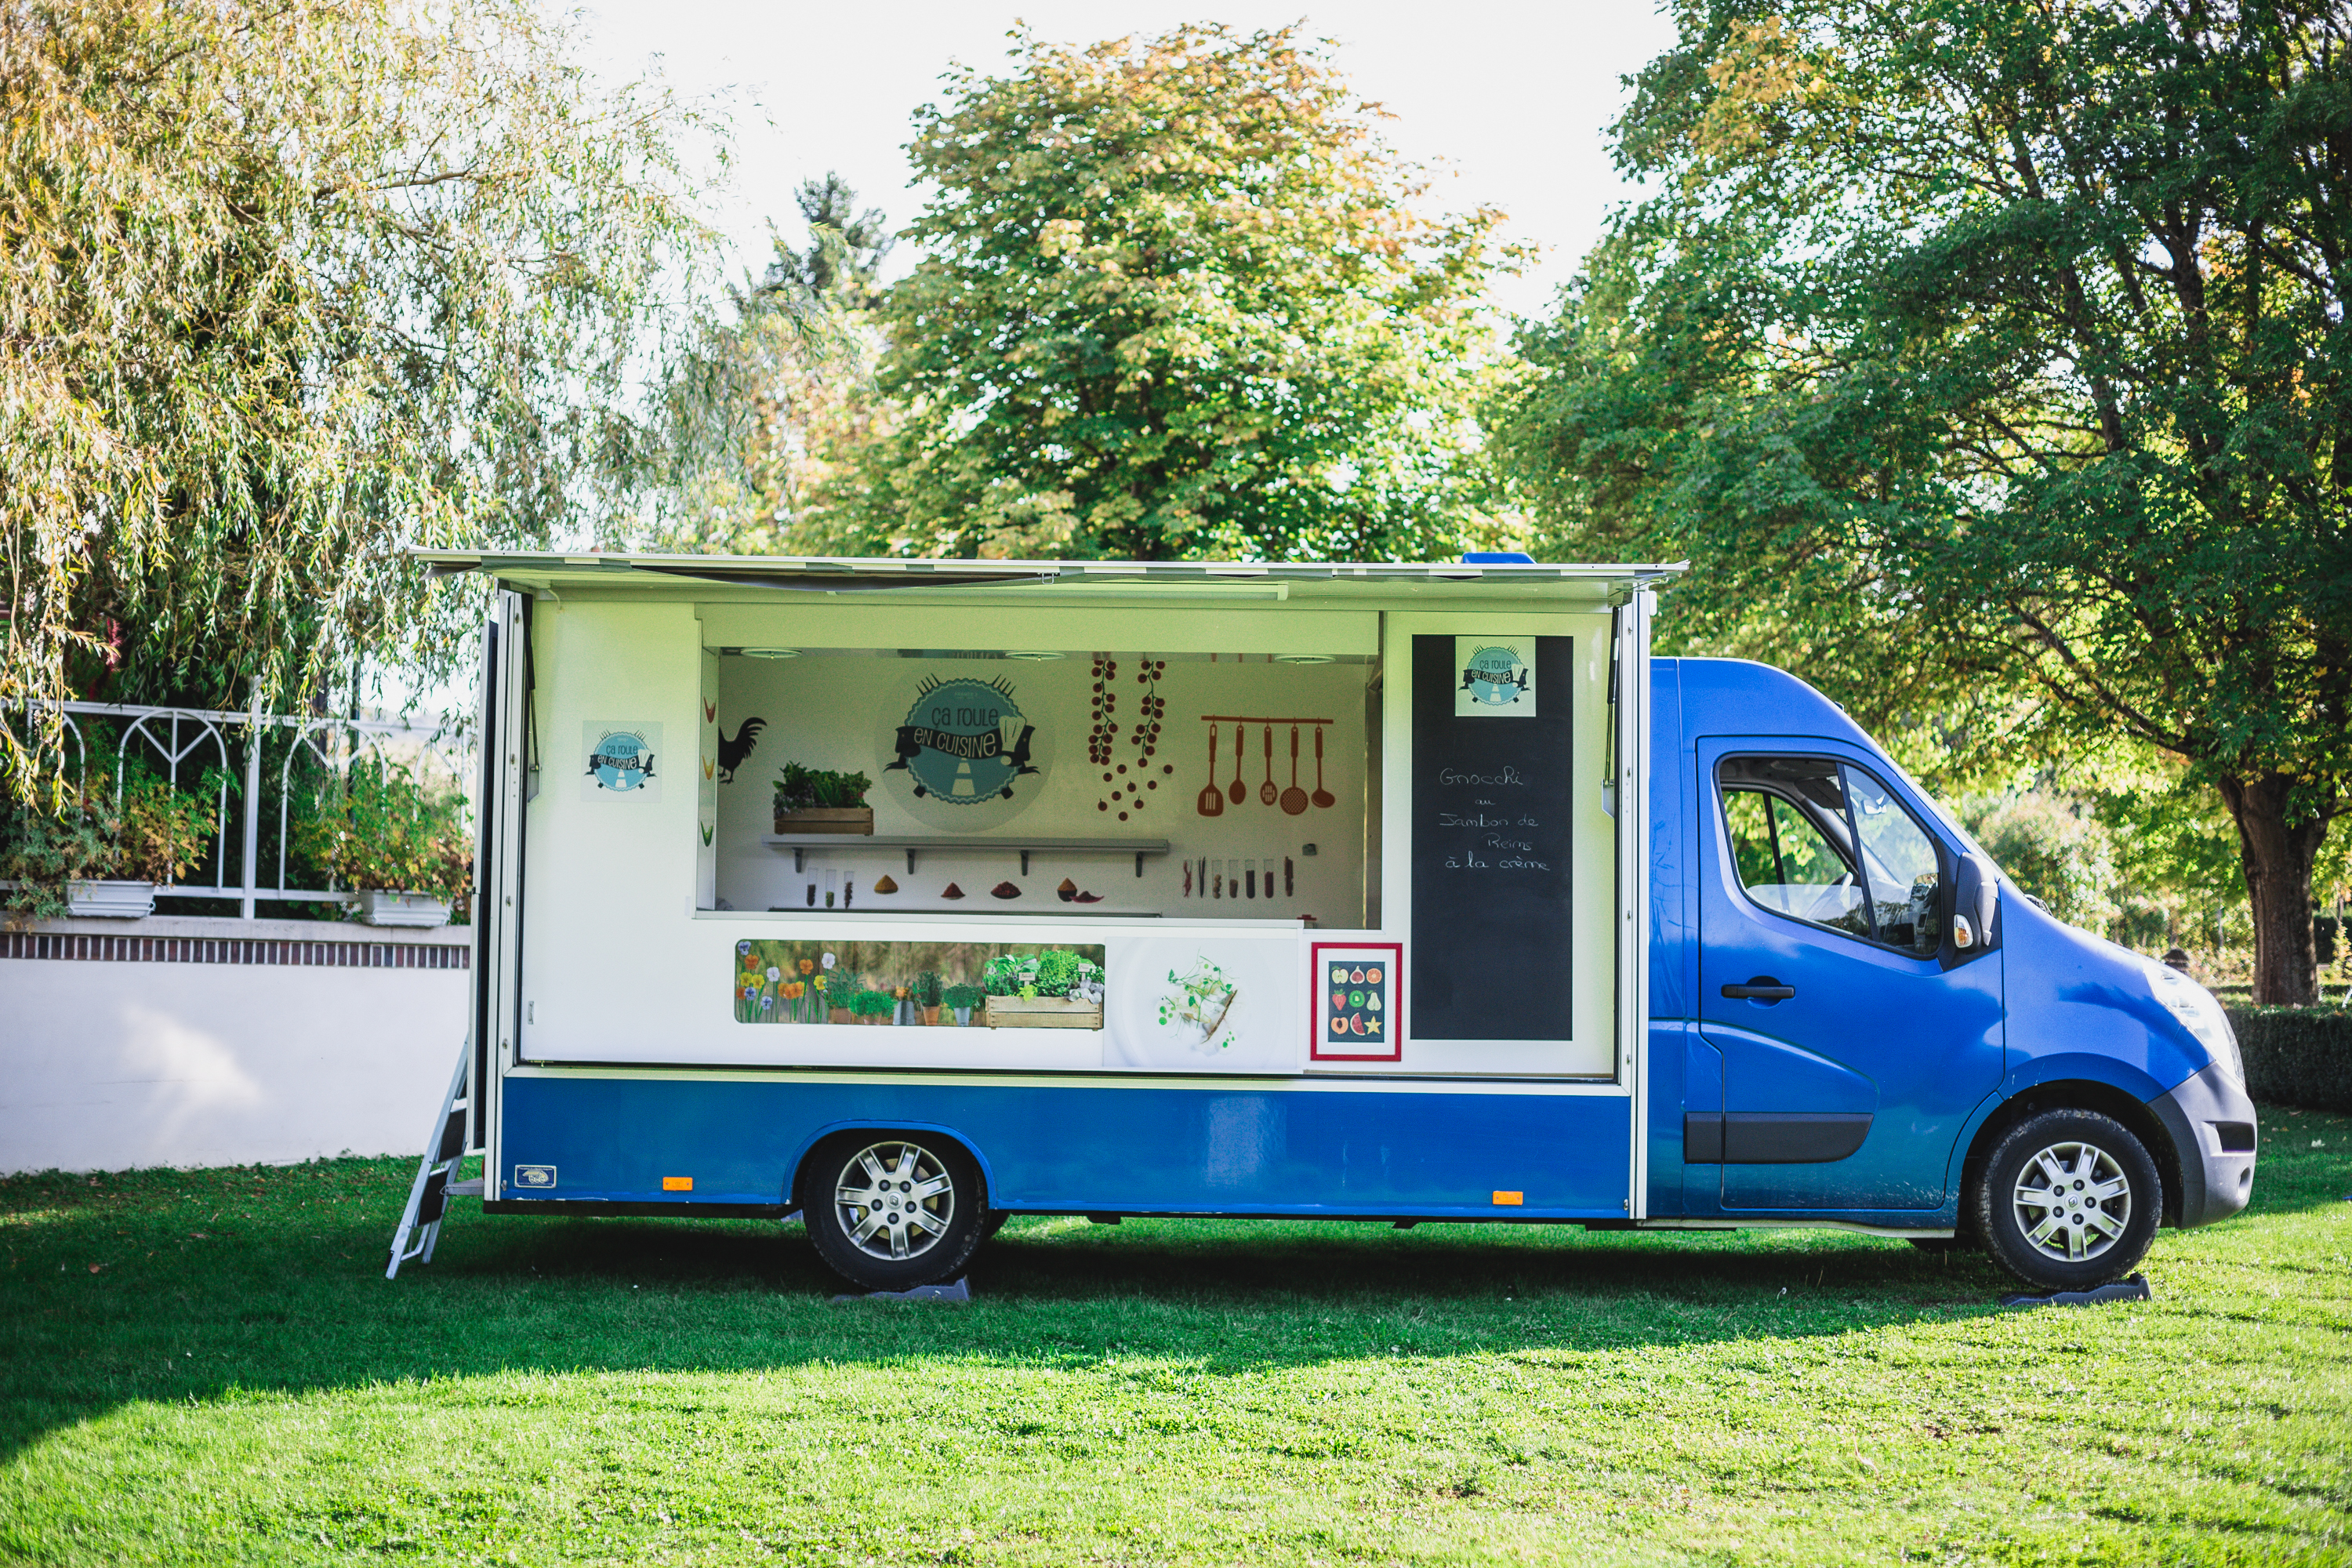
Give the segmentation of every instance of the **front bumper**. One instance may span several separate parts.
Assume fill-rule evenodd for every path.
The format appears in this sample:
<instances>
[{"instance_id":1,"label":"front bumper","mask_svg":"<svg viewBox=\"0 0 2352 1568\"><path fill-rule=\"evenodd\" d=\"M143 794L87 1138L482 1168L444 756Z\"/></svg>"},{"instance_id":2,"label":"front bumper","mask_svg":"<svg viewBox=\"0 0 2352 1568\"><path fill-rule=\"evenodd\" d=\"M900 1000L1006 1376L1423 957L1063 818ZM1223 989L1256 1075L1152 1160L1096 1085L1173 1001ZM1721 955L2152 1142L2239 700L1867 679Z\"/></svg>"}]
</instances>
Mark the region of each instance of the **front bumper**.
<instances>
[{"instance_id":1,"label":"front bumper","mask_svg":"<svg viewBox=\"0 0 2352 1568\"><path fill-rule=\"evenodd\" d=\"M2250 1199L2256 1153L2256 1112L2244 1090L2218 1067L2210 1067L2147 1103L2169 1134L2178 1158L2179 1191L2177 1224L2185 1228L2214 1223L2242 1210Z\"/></svg>"}]
</instances>

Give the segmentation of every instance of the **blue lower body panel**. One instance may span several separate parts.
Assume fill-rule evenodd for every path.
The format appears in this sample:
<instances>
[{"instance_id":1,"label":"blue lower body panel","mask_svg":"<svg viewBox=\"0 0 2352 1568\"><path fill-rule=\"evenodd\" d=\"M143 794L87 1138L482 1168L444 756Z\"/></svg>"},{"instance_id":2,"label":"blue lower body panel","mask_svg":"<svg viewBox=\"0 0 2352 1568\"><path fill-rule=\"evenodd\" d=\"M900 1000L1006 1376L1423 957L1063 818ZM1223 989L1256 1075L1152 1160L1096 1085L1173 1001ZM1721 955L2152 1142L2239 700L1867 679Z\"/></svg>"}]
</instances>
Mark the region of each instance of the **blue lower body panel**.
<instances>
[{"instance_id":1,"label":"blue lower body panel","mask_svg":"<svg viewBox=\"0 0 2352 1568\"><path fill-rule=\"evenodd\" d=\"M646 1203L779 1204L801 1160L818 1138L843 1129L932 1130L956 1136L980 1159L992 1206L1029 1211L1623 1219L1630 1175L1630 1100L1618 1095L1126 1087L1116 1083L1021 1084L656 1079L569 1076L507 1079L502 1087L503 1198ZM665 1191L664 1179L691 1178L691 1191ZM1519 1205L1497 1205L1496 1194L1520 1194ZM537 1166L528 1185L516 1172Z\"/></svg>"}]
</instances>

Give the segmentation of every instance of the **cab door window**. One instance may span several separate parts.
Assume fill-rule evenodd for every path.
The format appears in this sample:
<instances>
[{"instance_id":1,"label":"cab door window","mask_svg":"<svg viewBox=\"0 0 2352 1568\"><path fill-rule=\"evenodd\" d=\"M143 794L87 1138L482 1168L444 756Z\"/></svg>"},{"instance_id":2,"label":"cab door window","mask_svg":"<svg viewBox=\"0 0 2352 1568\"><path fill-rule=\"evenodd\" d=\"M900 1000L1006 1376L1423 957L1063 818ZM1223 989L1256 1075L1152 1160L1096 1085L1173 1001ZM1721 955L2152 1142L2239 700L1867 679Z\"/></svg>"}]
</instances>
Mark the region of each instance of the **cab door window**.
<instances>
[{"instance_id":1,"label":"cab door window","mask_svg":"<svg viewBox=\"0 0 2352 1568\"><path fill-rule=\"evenodd\" d=\"M1935 955L1942 943L1942 861L1934 840L1884 785L1865 772L1843 766L1853 818L1862 847L1861 860L1868 883L1875 941L1921 956Z\"/></svg>"},{"instance_id":2,"label":"cab door window","mask_svg":"<svg viewBox=\"0 0 2352 1568\"><path fill-rule=\"evenodd\" d=\"M1941 860L1934 840L1881 783L1862 770L1824 758L1737 757L1724 760L1718 776L1727 840L1742 887L1750 901L1773 912L1918 956L1933 956L1941 942Z\"/></svg>"}]
</instances>

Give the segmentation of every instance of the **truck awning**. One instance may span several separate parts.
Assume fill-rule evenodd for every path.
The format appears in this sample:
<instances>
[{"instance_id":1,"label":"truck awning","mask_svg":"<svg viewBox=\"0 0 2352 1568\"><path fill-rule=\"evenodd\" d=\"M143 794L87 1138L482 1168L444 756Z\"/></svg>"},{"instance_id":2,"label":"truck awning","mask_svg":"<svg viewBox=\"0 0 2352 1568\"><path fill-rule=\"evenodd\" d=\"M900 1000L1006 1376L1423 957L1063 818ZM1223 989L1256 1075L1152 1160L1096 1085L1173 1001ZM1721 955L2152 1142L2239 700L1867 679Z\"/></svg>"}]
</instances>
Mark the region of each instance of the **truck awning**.
<instances>
[{"instance_id":1,"label":"truck awning","mask_svg":"<svg viewBox=\"0 0 2352 1568\"><path fill-rule=\"evenodd\" d=\"M516 588L591 597L618 595L684 600L756 600L782 593L843 595L885 593L920 601L933 597L1047 605L1165 602L1275 605L1307 601L1331 607L1349 601L1538 599L1586 609L1615 601L1640 587L1664 587L1686 569L1687 563L1279 563L922 560L891 558L469 552L415 549L408 553L436 576L479 572Z\"/></svg>"}]
</instances>

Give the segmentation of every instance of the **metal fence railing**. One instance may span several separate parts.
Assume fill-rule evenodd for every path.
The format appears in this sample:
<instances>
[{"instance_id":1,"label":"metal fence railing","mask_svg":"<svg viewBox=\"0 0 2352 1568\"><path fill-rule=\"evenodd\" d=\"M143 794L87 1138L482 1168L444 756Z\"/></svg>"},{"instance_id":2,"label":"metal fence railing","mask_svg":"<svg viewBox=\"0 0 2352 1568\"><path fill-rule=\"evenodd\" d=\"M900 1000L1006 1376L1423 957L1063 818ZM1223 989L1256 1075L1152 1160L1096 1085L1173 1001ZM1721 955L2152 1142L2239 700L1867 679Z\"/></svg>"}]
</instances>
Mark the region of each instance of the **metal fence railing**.
<instances>
[{"instance_id":1,"label":"metal fence railing","mask_svg":"<svg viewBox=\"0 0 2352 1568\"><path fill-rule=\"evenodd\" d=\"M349 902L355 895L342 889L289 887L289 844L299 792L348 777L351 767L364 760L400 763L428 781L444 774L474 809L475 771L471 741L460 738L452 721L428 725L385 720L274 714L71 701L58 705L69 745L65 762L86 787L94 737L110 742L118 793L128 763L138 759L178 790L198 789L212 768L224 775L213 790L214 823L209 848L192 871L209 871L210 882L181 881L157 890L162 898L236 899L242 919L255 919L259 901ZM263 881L265 824L275 816L274 881ZM236 815L236 880L230 879L232 779L241 778Z\"/></svg>"}]
</instances>

